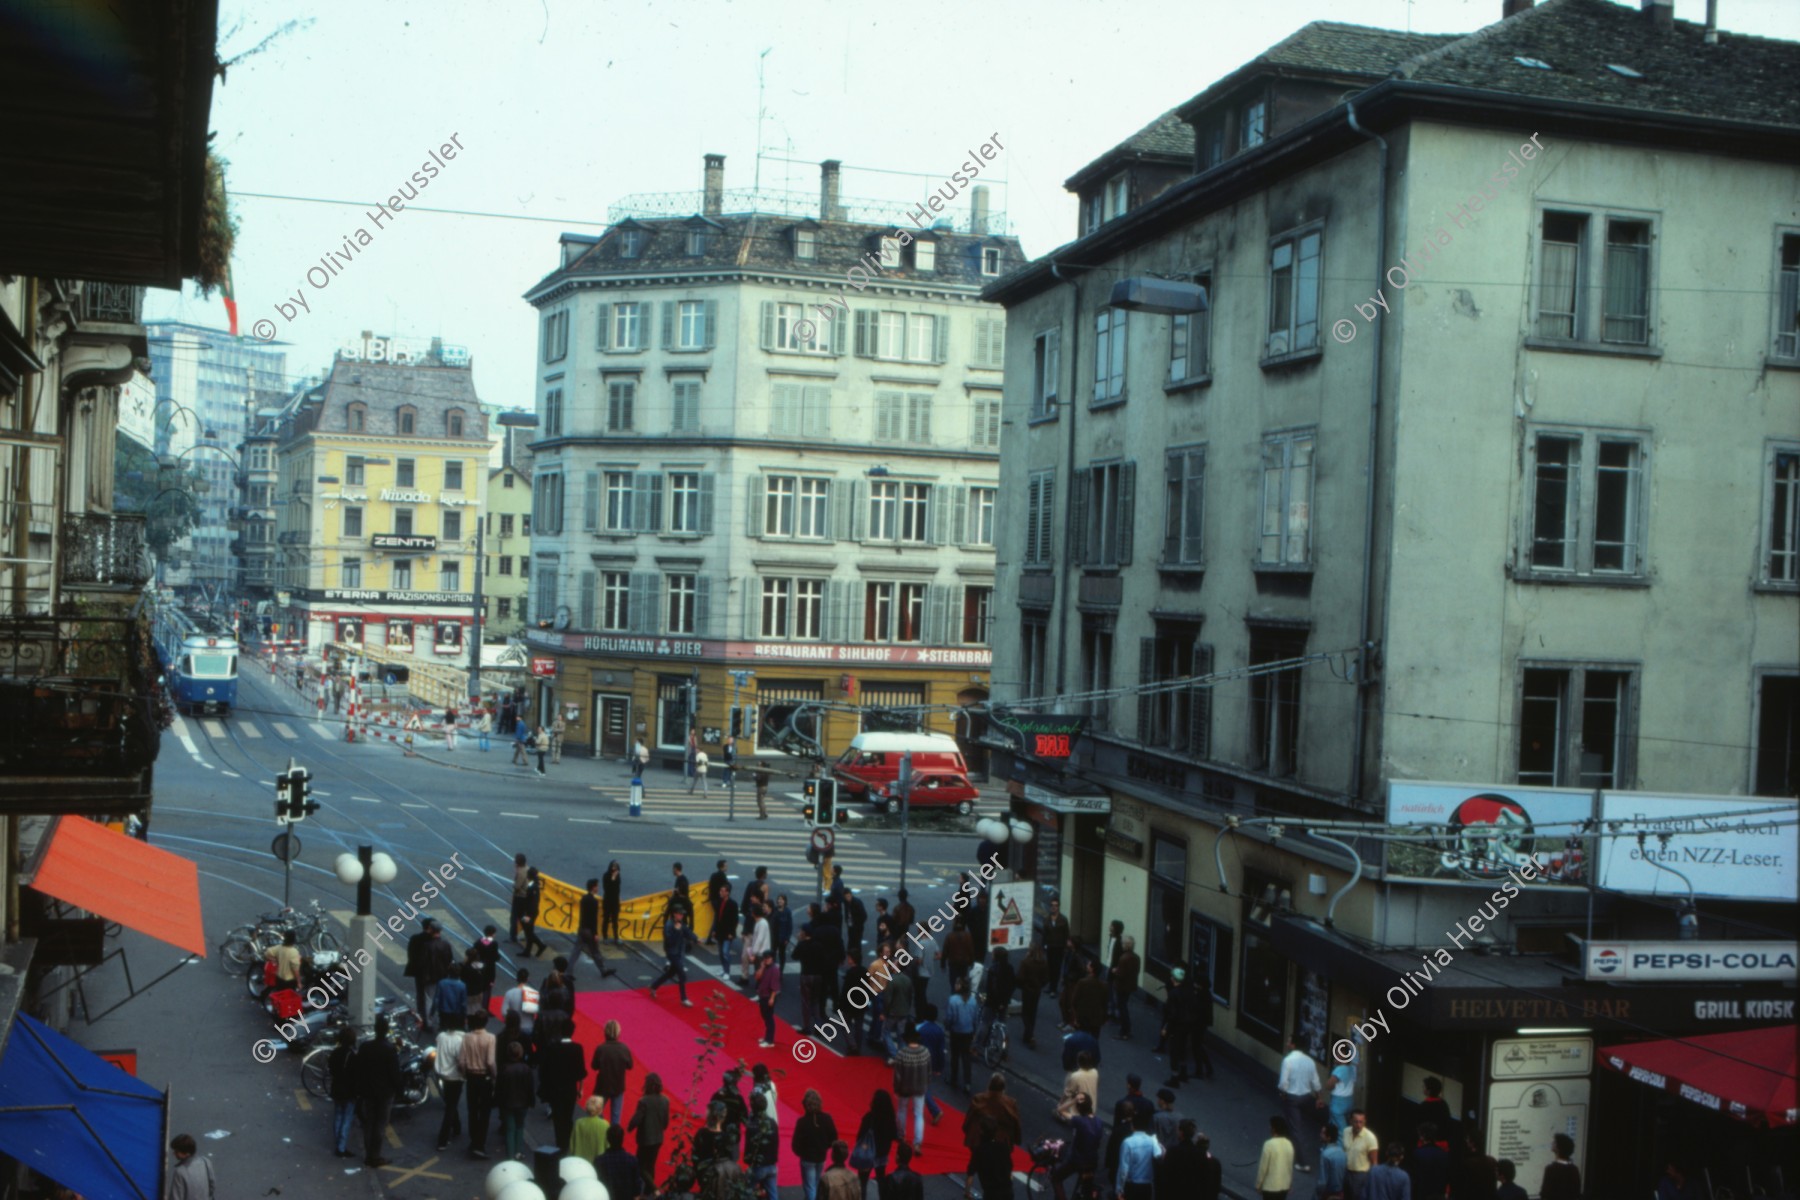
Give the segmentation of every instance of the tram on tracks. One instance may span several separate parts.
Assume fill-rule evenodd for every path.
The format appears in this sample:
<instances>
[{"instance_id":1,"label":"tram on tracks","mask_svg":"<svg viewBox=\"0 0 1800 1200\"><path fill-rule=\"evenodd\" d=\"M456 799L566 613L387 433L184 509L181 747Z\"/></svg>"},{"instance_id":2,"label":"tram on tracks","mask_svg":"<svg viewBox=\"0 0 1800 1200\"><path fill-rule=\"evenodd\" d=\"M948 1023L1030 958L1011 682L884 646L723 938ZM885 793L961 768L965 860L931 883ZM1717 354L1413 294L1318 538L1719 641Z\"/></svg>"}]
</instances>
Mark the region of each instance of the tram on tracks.
<instances>
[{"instance_id":1,"label":"tram on tracks","mask_svg":"<svg viewBox=\"0 0 1800 1200\"><path fill-rule=\"evenodd\" d=\"M236 705L240 648L237 638L226 629L205 627L190 614L171 602L158 608L154 628L155 643L164 678L178 711L225 715Z\"/></svg>"}]
</instances>

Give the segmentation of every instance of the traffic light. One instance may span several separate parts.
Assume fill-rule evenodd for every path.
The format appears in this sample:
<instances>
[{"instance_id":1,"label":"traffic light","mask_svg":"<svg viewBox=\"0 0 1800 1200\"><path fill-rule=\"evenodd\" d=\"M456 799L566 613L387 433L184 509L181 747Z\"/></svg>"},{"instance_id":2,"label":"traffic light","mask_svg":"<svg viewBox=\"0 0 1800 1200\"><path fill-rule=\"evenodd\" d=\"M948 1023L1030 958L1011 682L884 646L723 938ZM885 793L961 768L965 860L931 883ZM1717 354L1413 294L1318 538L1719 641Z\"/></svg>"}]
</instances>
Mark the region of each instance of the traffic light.
<instances>
[{"instance_id":1,"label":"traffic light","mask_svg":"<svg viewBox=\"0 0 1800 1200\"><path fill-rule=\"evenodd\" d=\"M803 817L809 827L816 827L817 823L815 816L817 808L818 788L819 780L813 779L803 780Z\"/></svg>"},{"instance_id":2,"label":"traffic light","mask_svg":"<svg viewBox=\"0 0 1800 1200\"><path fill-rule=\"evenodd\" d=\"M836 824L838 820L838 784L835 779L823 778L811 782L817 786L814 795L815 825L828 827Z\"/></svg>"},{"instance_id":3,"label":"traffic light","mask_svg":"<svg viewBox=\"0 0 1800 1200\"><path fill-rule=\"evenodd\" d=\"M276 779L276 820L283 825L300 822L321 806L310 798L310 773L306 768L296 766L290 768Z\"/></svg>"}]
</instances>

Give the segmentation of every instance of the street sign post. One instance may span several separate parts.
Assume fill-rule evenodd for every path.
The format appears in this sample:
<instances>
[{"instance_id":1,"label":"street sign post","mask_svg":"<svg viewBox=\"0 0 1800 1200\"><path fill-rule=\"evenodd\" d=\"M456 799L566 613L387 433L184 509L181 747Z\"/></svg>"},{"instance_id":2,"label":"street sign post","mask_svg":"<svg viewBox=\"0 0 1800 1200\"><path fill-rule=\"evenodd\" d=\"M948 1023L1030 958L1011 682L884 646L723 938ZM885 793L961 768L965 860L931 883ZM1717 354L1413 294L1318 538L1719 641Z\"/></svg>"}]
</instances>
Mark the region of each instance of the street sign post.
<instances>
[{"instance_id":1,"label":"street sign post","mask_svg":"<svg viewBox=\"0 0 1800 1200\"><path fill-rule=\"evenodd\" d=\"M900 794L902 822L902 830L899 889L906 889L906 876L908 845L910 806L910 795L913 779L912 753L908 752L902 756L899 766L896 787Z\"/></svg>"}]
</instances>

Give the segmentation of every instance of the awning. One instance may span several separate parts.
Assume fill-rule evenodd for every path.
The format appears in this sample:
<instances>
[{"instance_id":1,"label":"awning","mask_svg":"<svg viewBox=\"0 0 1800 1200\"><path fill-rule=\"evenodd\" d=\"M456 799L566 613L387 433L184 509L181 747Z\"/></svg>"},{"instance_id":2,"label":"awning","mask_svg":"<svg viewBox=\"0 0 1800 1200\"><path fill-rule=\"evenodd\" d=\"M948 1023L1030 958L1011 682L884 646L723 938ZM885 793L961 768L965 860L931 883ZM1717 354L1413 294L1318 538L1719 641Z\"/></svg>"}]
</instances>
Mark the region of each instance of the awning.
<instances>
[{"instance_id":1,"label":"awning","mask_svg":"<svg viewBox=\"0 0 1800 1200\"><path fill-rule=\"evenodd\" d=\"M157 1200L161 1195L167 1096L27 1015L20 1014L0 1062L0 1151L81 1195Z\"/></svg>"},{"instance_id":2,"label":"awning","mask_svg":"<svg viewBox=\"0 0 1800 1200\"><path fill-rule=\"evenodd\" d=\"M131 928L203 958L207 949L202 924L196 864L178 855L151 846L85 818L63 817L59 821L30 886L48 895Z\"/></svg>"},{"instance_id":3,"label":"awning","mask_svg":"<svg viewBox=\"0 0 1800 1200\"><path fill-rule=\"evenodd\" d=\"M1795 1026L1783 1026L1613 1046L1600 1050L1602 1064L1635 1080L1755 1125L1774 1127L1794 1125L1797 1119L1796 1088L1797 1042Z\"/></svg>"}]
</instances>

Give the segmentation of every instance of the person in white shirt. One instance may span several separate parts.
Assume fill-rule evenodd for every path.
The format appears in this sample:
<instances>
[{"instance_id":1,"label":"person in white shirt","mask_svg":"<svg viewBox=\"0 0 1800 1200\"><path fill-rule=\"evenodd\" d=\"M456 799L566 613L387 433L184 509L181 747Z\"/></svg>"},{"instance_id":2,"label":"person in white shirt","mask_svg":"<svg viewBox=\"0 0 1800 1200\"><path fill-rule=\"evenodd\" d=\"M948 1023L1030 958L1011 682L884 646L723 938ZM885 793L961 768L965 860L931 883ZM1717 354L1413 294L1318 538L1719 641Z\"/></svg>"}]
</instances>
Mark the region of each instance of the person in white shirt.
<instances>
[{"instance_id":1,"label":"person in white shirt","mask_svg":"<svg viewBox=\"0 0 1800 1200\"><path fill-rule=\"evenodd\" d=\"M502 1019L510 1012L519 1012L521 1017L521 1030L528 1036L533 1032L540 1005L538 990L529 986L529 968L520 968L517 973L515 986L504 993Z\"/></svg>"},{"instance_id":2,"label":"person in white shirt","mask_svg":"<svg viewBox=\"0 0 1800 1200\"><path fill-rule=\"evenodd\" d=\"M754 913L752 930L746 939L742 955L744 969L743 986L748 988L754 985L754 965L759 963L763 954L773 949L770 924L766 913L759 904Z\"/></svg>"},{"instance_id":3,"label":"person in white shirt","mask_svg":"<svg viewBox=\"0 0 1800 1200\"><path fill-rule=\"evenodd\" d=\"M436 1039L436 1052L433 1064L443 1098L445 1111L438 1135L437 1148L440 1153L447 1150L453 1140L460 1138L463 1132L460 1108L465 1079L459 1063L460 1054L466 1036L464 1015L459 1013L441 1013L440 1018L441 1027Z\"/></svg>"},{"instance_id":4,"label":"person in white shirt","mask_svg":"<svg viewBox=\"0 0 1800 1200\"><path fill-rule=\"evenodd\" d=\"M688 793L692 795L697 785L702 793L707 792L707 776L709 761L708 755L702 750L696 750L692 760L693 773L689 781Z\"/></svg>"},{"instance_id":5,"label":"person in white shirt","mask_svg":"<svg viewBox=\"0 0 1800 1200\"><path fill-rule=\"evenodd\" d=\"M1287 1039L1287 1053L1281 1063L1278 1076L1278 1090L1282 1113L1286 1120L1295 1150L1295 1170L1310 1174L1314 1166L1309 1162L1300 1162L1302 1155L1317 1155L1317 1135L1310 1122L1314 1112L1324 1103L1323 1088L1316 1065L1311 1057L1298 1046L1294 1036Z\"/></svg>"}]
</instances>

